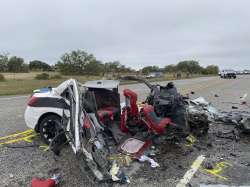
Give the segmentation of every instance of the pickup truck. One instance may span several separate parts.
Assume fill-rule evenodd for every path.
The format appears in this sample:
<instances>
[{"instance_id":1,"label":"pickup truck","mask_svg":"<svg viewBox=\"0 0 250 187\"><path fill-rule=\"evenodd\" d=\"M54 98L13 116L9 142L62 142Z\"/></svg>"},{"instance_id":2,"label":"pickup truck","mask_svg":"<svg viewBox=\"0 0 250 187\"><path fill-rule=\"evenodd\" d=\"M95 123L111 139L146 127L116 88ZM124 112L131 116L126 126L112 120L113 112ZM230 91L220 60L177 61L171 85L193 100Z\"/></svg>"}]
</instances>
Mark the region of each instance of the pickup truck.
<instances>
[{"instance_id":1,"label":"pickup truck","mask_svg":"<svg viewBox=\"0 0 250 187\"><path fill-rule=\"evenodd\" d=\"M219 74L221 78L227 78L232 79L230 78L236 79L236 72L233 70L222 70Z\"/></svg>"}]
</instances>

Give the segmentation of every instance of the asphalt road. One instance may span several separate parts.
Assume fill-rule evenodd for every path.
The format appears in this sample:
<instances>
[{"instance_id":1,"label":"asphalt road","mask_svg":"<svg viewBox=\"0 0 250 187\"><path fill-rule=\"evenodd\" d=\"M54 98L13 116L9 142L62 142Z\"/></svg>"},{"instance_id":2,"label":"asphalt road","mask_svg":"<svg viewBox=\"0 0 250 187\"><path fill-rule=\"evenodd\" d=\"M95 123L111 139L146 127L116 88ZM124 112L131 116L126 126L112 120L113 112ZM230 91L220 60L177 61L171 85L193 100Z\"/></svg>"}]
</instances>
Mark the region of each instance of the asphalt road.
<instances>
[{"instance_id":1,"label":"asphalt road","mask_svg":"<svg viewBox=\"0 0 250 187\"><path fill-rule=\"evenodd\" d=\"M156 160L160 163L161 168L152 170L148 164L142 164L144 167L131 177L132 186L175 186L189 169L196 158L202 154L215 165L225 161L228 165L220 166L221 172L219 175L222 175L226 180L207 172L200 167L189 183L193 186L199 186L199 184L209 184L246 185L250 185L250 137L244 135L240 141L236 142L232 140L218 139L214 138L214 132L219 129L224 131L223 127L212 126L210 132L208 139L215 145L211 148L202 149L194 148L190 148L188 154L184 154L176 150L179 149L172 146L166 146L162 151L165 156L156 156ZM36 147L21 149L16 149L4 147L0 147L0 177L1 181L0 186L29 186L31 180L33 176L42 177L49 177L54 169L60 169L63 175L63 183L59 186L88 186L88 184L82 175L81 175L74 156L69 148L64 149L60 158L55 158L52 153L48 152ZM234 80L227 80L216 77L209 77L174 81L177 87L182 94L187 94L194 90L195 94L190 97L196 97L203 96L217 108L224 111L228 111L232 110L232 105L239 107L239 110L250 111L249 105L237 105L240 101L240 97L246 93L250 93L250 76L241 76ZM26 103L29 96L8 96L0 98L0 137L27 130L23 117ZM139 94L139 100L143 100L149 91L145 85L141 84L134 84L121 86L121 90L124 88L130 88ZM38 136L34 142L38 144L42 144ZM21 145L27 145L27 142L20 142ZM160 84L165 84L168 82L160 82ZM250 103L249 96L246 101ZM213 97L216 93L219 97Z\"/></svg>"}]
</instances>

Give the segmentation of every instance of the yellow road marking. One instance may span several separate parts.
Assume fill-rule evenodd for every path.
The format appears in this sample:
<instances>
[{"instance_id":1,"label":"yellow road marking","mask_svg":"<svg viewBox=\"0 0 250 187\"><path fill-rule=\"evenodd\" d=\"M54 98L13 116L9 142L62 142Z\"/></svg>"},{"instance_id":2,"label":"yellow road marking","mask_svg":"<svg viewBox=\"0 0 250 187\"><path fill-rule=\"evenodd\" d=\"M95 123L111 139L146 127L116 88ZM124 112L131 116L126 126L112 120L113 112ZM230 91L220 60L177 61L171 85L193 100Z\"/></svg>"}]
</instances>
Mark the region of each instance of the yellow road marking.
<instances>
[{"instance_id":1,"label":"yellow road marking","mask_svg":"<svg viewBox=\"0 0 250 187\"><path fill-rule=\"evenodd\" d=\"M197 171L201 165L205 158L205 156L203 155L199 155L201 156L198 156L196 160L192 163L191 168L186 172L184 176L179 182L176 186L177 187L187 187L185 186L189 183L193 176Z\"/></svg>"},{"instance_id":2,"label":"yellow road marking","mask_svg":"<svg viewBox=\"0 0 250 187\"><path fill-rule=\"evenodd\" d=\"M15 137L17 136L24 135L24 136L31 133L34 133L34 130L30 129L31 130L22 131L24 132L17 133L2 137L0 137L0 140L2 140Z\"/></svg>"},{"instance_id":3,"label":"yellow road marking","mask_svg":"<svg viewBox=\"0 0 250 187\"><path fill-rule=\"evenodd\" d=\"M225 168L230 167L228 166L232 166L230 163L226 162L221 162L217 163L215 167L213 168L215 169L204 169L202 170L217 177L224 180L228 180L228 178L223 176L221 176L221 174Z\"/></svg>"},{"instance_id":4,"label":"yellow road marking","mask_svg":"<svg viewBox=\"0 0 250 187\"><path fill-rule=\"evenodd\" d=\"M47 145L40 145L39 148L44 151L45 151L45 152L49 150L49 146Z\"/></svg>"},{"instance_id":5,"label":"yellow road marking","mask_svg":"<svg viewBox=\"0 0 250 187\"><path fill-rule=\"evenodd\" d=\"M0 138L0 145L3 145L15 143L22 141L29 142L29 143L33 142L32 138L37 136L36 132L34 130L30 129L31 130L28 130L18 133L13 134L6 136Z\"/></svg>"},{"instance_id":6,"label":"yellow road marking","mask_svg":"<svg viewBox=\"0 0 250 187\"><path fill-rule=\"evenodd\" d=\"M2 137L0 137L0 146L3 145L11 144L13 143L17 143L23 141L30 143L31 143L34 141L31 139L37 136L37 134L34 130L30 129L31 130L22 131L24 132L17 133ZM40 145L39 148L40 149L44 151L48 151L49 150L49 146L47 145Z\"/></svg>"}]
</instances>

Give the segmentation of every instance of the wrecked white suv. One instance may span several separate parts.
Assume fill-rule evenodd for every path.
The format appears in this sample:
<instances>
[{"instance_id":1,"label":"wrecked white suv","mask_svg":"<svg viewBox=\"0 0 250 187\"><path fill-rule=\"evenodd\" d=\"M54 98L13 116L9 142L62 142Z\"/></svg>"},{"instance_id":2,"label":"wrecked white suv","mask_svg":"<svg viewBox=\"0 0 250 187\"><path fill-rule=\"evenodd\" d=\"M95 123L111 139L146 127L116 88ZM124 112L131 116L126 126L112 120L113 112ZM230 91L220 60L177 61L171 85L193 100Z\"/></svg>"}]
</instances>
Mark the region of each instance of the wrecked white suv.
<instances>
[{"instance_id":1,"label":"wrecked white suv","mask_svg":"<svg viewBox=\"0 0 250 187\"><path fill-rule=\"evenodd\" d=\"M39 131L41 135L50 145L51 150L56 154L59 154L62 147L65 143L69 143L79 162L79 166L86 176L90 178L92 182L107 181L115 181L127 184L128 180L123 169L119 169L124 165L116 162L123 160L122 163L127 163L134 159L147 160L151 162L151 166L157 167L157 163L154 163L152 159L145 157L144 152L153 144L161 144L168 140L179 140L186 137L193 129L198 130L202 133L206 133L208 128L208 122L205 115L201 124L198 116L189 117L187 104L184 97L179 94L173 83L169 83L165 86L157 85L153 85L143 80L131 77L127 77L127 79L143 82L148 86L150 92L144 104L139 107L137 103L137 94L131 90L127 89L122 90L125 101L125 105L121 108L120 97L118 90L119 81L109 80L100 80L87 82L83 85L73 79L68 80L64 82L56 88L50 88L48 92L37 91L30 99L25 114L27 125ZM60 107L54 103L51 105L49 97L53 99ZM43 115L48 116L56 116L58 117L43 118L39 120ZM52 111L57 111L54 115Z\"/></svg>"}]
</instances>

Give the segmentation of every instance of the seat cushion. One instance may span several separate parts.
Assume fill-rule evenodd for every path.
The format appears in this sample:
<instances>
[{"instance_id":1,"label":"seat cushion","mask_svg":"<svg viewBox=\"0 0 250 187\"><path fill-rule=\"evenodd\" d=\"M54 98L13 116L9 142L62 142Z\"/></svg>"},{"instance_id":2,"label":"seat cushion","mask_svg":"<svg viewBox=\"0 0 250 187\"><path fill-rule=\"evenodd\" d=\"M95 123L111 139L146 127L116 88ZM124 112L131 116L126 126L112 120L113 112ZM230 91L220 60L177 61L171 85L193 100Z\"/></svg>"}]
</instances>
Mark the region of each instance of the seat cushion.
<instances>
[{"instance_id":1,"label":"seat cushion","mask_svg":"<svg viewBox=\"0 0 250 187\"><path fill-rule=\"evenodd\" d=\"M163 134L165 132L166 126L170 124L171 122L170 118L161 118L157 116L154 110L153 106L149 105L144 105L143 110L142 110L145 117L146 121L149 125L152 130L159 134Z\"/></svg>"},{"instance_id":2,"label":"seat cushion","mask_svg":"<svg viewBox=\"0 0 250 187\"><path fill-rule=\"evenodd\" d=\"M98 115L100 120L103 122L107 120L114 120L114 117L119 113L119 109L116 107L110 106L108 107L100 108L97 112Z\"/></svg>"}]
</instances>

